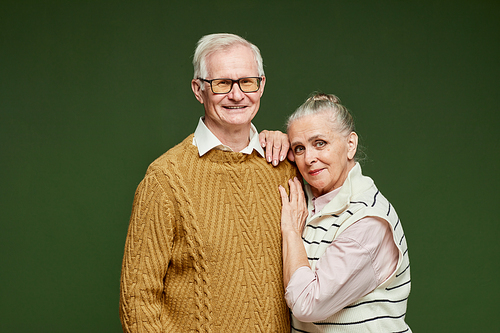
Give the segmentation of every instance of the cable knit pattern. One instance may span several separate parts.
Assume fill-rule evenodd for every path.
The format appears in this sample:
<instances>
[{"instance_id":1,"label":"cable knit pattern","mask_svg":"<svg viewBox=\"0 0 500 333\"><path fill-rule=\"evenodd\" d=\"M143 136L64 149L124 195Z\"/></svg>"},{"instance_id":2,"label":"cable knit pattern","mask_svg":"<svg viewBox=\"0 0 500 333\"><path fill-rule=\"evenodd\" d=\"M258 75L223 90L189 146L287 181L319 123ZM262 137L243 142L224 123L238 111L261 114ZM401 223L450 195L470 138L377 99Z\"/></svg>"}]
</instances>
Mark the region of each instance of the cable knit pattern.
<instances>
[{"instance_id":1,"label":"cable knit pattern","mask_svg":"<svg viewBox=\"0 0 500 333\"><path fill-rule=\"evenodd\" d=\"M122 325L125 332L290 332L289 313L283 297L280 220L281 203L277 185L287 186L287 181L296 175L296 171L287 161L274 168L254 152L250 155L212 150L200 158L192 141L192 135L152 163L136 191L127 239L122 269L120 307Z\"/></svg>"}]
</instances>

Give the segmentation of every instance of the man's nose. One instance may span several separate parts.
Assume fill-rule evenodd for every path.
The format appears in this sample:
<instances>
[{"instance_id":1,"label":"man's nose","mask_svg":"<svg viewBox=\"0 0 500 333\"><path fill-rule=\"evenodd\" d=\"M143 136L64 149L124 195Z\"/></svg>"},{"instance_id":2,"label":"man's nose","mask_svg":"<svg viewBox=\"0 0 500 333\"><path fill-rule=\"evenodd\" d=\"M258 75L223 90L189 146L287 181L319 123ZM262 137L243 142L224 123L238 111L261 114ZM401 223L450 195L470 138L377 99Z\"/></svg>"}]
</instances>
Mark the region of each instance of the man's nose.
<instances>
[{"instance_id":1,"label":"man's nose","mask_svg":"<svg viewBox=\"0 0 500 333\"><path fill-rule=\"evenodd\" d=\"M228 94L228 98L239 101L243 99L244 97L244 92L242 92L239 86L238 82L233 82L233 86L231 90Z\"/></svg>"}]
</instances>

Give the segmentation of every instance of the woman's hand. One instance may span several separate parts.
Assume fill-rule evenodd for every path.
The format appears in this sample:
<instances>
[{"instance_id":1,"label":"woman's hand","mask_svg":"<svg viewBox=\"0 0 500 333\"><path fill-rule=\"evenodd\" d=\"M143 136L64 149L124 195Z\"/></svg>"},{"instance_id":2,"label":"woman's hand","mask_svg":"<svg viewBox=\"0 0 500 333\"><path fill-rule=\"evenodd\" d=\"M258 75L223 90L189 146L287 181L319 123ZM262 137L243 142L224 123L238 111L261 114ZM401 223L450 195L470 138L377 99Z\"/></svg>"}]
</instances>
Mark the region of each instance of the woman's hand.
<instances>
[{"instance_id":1,"label":"woman's hand","mask_svg":"<svg viewBox=\"0 0 500 333\"><path fill-rule=\"evenodd\" d=\"M283 245L283 272L284 286L286 288L294 272L299 268L303 266L311 267L310 266L302 239L302 233L308 213L304 193L300 182L296 176L293 180L289 180L290 196L288 196L285 189L280 185L279 189L282 201L282 210L281 225Z\"/></svg>"},{"instance_id":2,"label":"woman's hand","mask_svg":"<svg viewBox=\"0 0 500 333\"><path fill-rule=\"evenodd\" d=\"M301 237L302 233L308 213L304 193L300 181L296 178L289 180L290 195L289 198L285 190L281 185L279 188L282 201L282 206L281 227L282 233L295 233Z\"/></svg>"},{"instance_id":3,"label":"woman's hand","mask_svg":"<svg viewBox=\"0 0 500 333\"><path fill-rule=\"evenodd\" d=\"M262 147L265 148L266 154L266 160L276 166L287 157L292 161L294 161L293 154L289 151L290 143L289 145L288 135L279 131L271 131L263 130L259 135L259 141ZM290 154L293 157L290 159Z\"/></svg>"}]
</instances>

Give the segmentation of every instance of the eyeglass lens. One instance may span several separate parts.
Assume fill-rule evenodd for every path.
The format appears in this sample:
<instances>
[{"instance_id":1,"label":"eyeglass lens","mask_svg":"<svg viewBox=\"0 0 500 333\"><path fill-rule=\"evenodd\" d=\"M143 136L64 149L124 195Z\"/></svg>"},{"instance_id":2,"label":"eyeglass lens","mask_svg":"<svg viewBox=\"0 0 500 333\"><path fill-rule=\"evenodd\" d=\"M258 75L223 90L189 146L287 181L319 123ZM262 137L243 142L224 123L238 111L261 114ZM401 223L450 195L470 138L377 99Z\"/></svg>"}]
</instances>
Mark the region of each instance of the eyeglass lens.
<instances>
[{"instance_id":1,"label":"eyeglass lens","mask_svg":"<svg viewBox=\"0 0 500 333\"><path fill-rule=\"evenodd\" d=\"M260 78L256 77L250 77L246 78L242 78L237 80L225 79L216 79L212 80L211 85L212 91L215 93L227 93L231 91L234 82L238 82L240 89L244 92L254 92L258 90L260 86Z\"/></svg>"}]
</instances>

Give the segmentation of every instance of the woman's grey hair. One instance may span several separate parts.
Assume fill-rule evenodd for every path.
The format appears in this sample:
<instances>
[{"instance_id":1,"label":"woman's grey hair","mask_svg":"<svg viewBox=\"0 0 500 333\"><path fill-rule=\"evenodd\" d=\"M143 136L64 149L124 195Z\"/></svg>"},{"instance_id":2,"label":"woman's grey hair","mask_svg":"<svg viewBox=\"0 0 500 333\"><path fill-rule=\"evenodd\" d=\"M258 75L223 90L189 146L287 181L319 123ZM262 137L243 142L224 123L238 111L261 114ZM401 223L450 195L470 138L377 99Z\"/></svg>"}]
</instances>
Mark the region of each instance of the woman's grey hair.
<instances>
[{"instance_id":1,"label":"woman's grey hair","mask_svg":"<svg viewBox=\"0 0 500 333\"><path fill-rule=\"evenodd\" d=\"M236 45L243 45L249 47L253 52L257 65L259 76L264 76L263 61L258 47L237 35L226 33L218 33L204 36L198 41L193 60L194 74L193 79L202 78L206 78L208 74L206 59L216 51L225 50ZM201 85L202 90L204 85Z\"/></svg>"},{"instance_id":2,"label":"woman's grey hair","mask_svg":"<svg viewBox=\"0 0 500 333\"><path fill-rule=\"evenodd\" d=\"M332 94L318 93L313 93L302 105L298 107L296 111L290 115L286 123L287 133L292 123L306 116L322 114L326 115L332 126L332 129L346 136L355 131L355 123L353 118L347 108L343 105L338 97ZM359 143L355 157L356 161L364 160L366 156Z\"/></svg>"}]
</instances>

